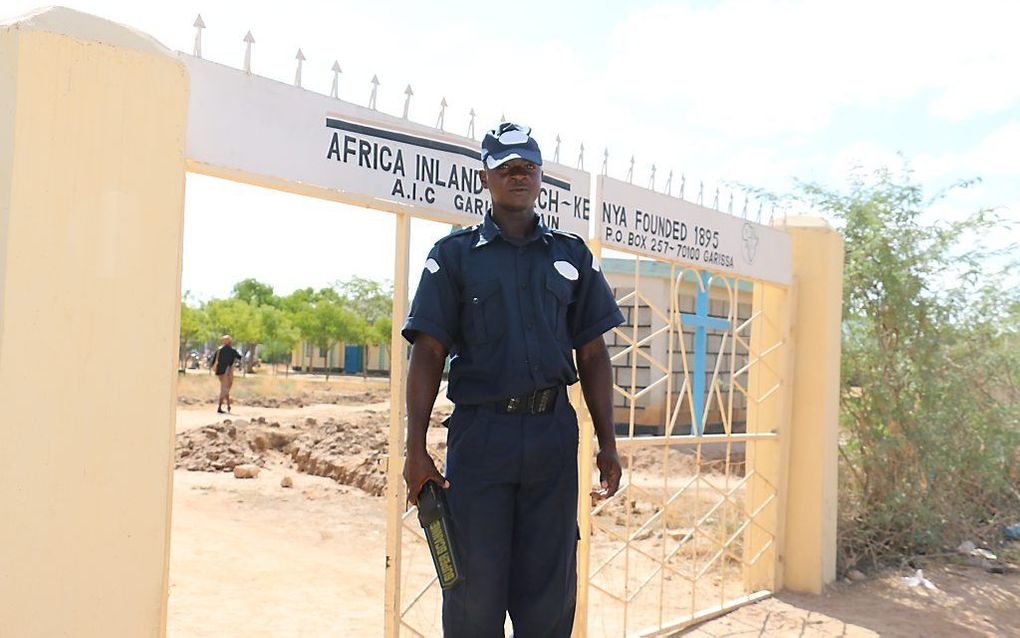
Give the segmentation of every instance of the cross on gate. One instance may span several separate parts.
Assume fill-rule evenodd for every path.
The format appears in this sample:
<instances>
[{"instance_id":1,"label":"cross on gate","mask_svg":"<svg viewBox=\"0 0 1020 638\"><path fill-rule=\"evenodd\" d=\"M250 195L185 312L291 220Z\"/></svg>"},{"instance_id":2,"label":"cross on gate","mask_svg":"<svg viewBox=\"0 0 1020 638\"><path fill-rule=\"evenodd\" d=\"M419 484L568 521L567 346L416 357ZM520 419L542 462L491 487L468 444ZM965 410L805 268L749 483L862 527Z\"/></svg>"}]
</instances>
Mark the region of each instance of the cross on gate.
<instances>
[{"instance_id":1,"label":"cross on gate","mask_svg":"<svg viewBox=\"0 0 1020 638\"><path fill-rule=\"evenodd\" d=\"M694 326L694 352L695 356L690 395L693 406L694 420L690 433L700 435L704 434L705 388L707 367L707 329L726 330L730 328L729 320L708 316L709 298L709 273L700 270L697 275L698 283L695 304L695 314L681 313L681 326Z\"/></svg>"}]
</instances>

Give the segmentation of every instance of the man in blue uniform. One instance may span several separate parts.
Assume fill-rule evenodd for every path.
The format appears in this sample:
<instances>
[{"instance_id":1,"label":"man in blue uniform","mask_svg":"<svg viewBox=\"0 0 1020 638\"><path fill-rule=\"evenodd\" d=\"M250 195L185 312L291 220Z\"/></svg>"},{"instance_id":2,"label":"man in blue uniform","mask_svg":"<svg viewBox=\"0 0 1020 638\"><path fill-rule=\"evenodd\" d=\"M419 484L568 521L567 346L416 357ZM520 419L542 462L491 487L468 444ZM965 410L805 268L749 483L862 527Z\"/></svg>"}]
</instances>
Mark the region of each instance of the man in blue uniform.
<instances>
[{"instance_id":1,"label":"man in blue uniform","mask_svg":"<svg viewBox=\"0 0 1020 638\"><path fill-rule=\"evenodd\" d=\"M505 122L487 133L482 143L482 183L490 192L493 207L480 225L454 233L436 243L430 252L402 335L412 343L407 385L408 436L404 475L412 501L429 479L445 487L466 582L444 593L443 625L446 638L503 636L504 617L509 611L516 638L567 638L571 633L576 595L577 420L564 389L579 379L599 440L598 464L603 496L615 494L622 474L613 433L610 360L602 335L624 321L599 265L580 237L547 228L533 208L542 184L541 153L528 128ZM456 407L450 419L445 477L437 470L425 447L426 431L448 353L451 357L448 395Z\"/></svg>"}]
</instances>

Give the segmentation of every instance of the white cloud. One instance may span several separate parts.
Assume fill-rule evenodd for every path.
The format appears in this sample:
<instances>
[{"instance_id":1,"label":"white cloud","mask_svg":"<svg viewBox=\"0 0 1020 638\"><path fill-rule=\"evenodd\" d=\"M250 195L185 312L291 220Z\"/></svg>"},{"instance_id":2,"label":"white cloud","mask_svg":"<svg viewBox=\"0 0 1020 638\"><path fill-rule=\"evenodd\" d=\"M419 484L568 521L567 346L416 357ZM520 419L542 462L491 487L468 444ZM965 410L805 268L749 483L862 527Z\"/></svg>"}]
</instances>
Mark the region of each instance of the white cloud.
<instances>
[{"instance_id":1,"label":"white cloud","mask_svg":"<svg viewBox=\"0 0 1020 638\"><path fill-rule=\"evenodd\" d=\"M642 110L666 106L677 108L677 118L690 126L708 126L737 138L787 132L811 132L824 127L840 107L895 103L928 91L934 94L933 112L953 119L1003 109L1020 97L1020 85L1012 81L1019 60L1015 26L1020 20L1020 4L1003 0L976 0L964 4L940 2L918 3L872 0L825 2L789 2L777 0L725 1L705 10L676 5L655 7L633 13L613 34L611 59L606 82Z\"/></svg>"},{"instance_id":2,"label":"white cloud","mask_svg":"<svg viewBox=\"0 0 1020 638\"><path fill-rule=\"evenodd\" d=\"M1011 176L1020 176L1020 119L1008 122L984 138L968 149L958 153L948 153L936 155L927 154L916 157L914 167L922 178L952 177L957 178Z\"/></svg>"}]
</instances>

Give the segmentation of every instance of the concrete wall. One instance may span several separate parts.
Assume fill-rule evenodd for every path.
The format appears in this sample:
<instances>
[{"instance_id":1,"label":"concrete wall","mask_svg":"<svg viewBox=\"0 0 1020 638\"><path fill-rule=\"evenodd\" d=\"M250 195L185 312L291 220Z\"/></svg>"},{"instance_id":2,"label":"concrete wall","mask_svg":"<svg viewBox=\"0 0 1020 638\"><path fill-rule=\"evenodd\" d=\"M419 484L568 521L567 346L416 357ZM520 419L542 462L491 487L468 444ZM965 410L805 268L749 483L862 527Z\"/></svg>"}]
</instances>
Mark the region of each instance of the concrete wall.
<instances>
[{"instance_id":1,"label":"concrete wall","mask_svg":"<svg viewBox=\"0 0 1020 638\"><path fill-rule=\"evenodd\" d=\"M0 521L0 635L20 638L157 636L163 634L166 600L184 184L184 146L188 85L184 67L158 43L129 29L66 9L53 9L0 26Z\"/></svg>"}]
</instances>

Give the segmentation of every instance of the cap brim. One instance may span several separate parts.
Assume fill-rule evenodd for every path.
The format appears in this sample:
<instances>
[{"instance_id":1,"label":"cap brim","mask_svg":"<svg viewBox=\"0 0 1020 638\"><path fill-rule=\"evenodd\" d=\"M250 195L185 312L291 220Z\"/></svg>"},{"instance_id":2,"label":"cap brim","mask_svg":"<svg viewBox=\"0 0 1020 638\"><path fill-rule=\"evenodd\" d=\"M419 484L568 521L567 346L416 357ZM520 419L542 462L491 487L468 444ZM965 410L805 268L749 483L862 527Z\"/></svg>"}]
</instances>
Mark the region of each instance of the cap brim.
<instances>
[{"instance_id":1,"label":"cap brim","mask_svg":"<svg viewBox=\"0 0 1020 638\"><path fill-rule=\"evenodd\" d=\"M542 161L541 154L527 149L513 149L501 156L489 155L485 160L485 164L488 169L493 169L509 161L516 159L522 159L537 165L542 166Z\"/></svg>"}]
</instances>

